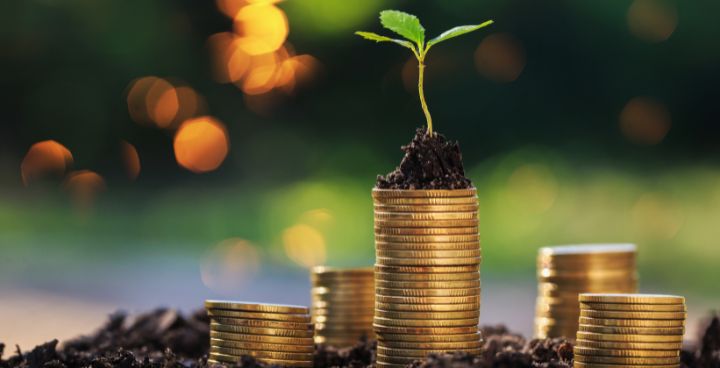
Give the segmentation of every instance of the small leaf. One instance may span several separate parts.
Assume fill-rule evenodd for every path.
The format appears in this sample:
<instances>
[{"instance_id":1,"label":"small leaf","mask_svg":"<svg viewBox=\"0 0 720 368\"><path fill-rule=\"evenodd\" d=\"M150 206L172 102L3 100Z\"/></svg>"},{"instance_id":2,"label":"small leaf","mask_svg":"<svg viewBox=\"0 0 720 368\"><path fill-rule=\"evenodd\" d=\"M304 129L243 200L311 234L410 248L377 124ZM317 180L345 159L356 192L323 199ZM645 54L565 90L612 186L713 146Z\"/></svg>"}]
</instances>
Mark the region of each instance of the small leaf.
<instances>
[{"instance_id":1,"label":"small leaf","mask_svg":"<svg viewBox=\"0 0 720 368\"><path fill-rule=\"evenodd\" d=\"M444 32L438 36L429 41L427 45L428 48L438 43L476 30L487 26L493 23L493 20L489 20L478 25L472 25L458 26Z\"/></svg>"},{"instance_id":2,"label":"small leaf","mask_svg":"<svg viewBox=\"0 0 720 368\"><path fill-rule=\"evenodd\" d=\"M408 48L415 52L415 46L410 42L405 40L393 39L392 38L376 34L371 32L358 31L354 33L366 39L378 42L392 42Z\"/></svg>"},{"instance_id":3,"label":"small leaf","mask_svg":"<svg viewBox=\"0 0 720 368\"><path fill-rule=\"evenodd\" d=\"M403 12L395 10L385 10L380 13L380 20L382 25L386 28L417 44L419 49L422 49L425 38L425 30L416 16Z\"/></svg>"}]
</instances>

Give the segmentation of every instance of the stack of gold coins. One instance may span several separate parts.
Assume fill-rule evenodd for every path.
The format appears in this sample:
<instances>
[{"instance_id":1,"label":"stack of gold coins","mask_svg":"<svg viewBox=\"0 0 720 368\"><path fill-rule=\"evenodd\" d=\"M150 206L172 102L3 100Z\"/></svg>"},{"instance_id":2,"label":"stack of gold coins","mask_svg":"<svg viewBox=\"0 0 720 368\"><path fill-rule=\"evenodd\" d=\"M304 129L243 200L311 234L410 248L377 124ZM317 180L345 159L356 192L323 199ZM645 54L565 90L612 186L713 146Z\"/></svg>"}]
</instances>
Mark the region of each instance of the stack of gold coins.
<instances>
[{"instance_id":1,"label":"stack of gold coins","mask_svg":"<svg viewBox=\"0 0 720 368\"><path fill-rule=\"evenodd\" d=\"M294 367L312 367L314 347L313 337L314 331L308 308L297 306L208 300L204 303L210 319L210 352L208 363L233 364L240 362L242 356L251 356L262 362L274 365Z\"/></svg>"},{"instance_id":2,"label":"stack of gold coins","mask_svg":"<svg viewBox=\"0 0 720 368\"><path fill-rule=\"evenodd\" d=\"M375 315L373 324L377 338L377 367L402 367L433 352L462 351L477 355L480 351L479 312L481 298L480 273L481 254L478 230L478 202L475 188L458 190L373 190L375 221L376 256L375 277Z\"/></svg>"},{"instance_id":3,"label":"stack of gold coins","mask_svg":"<svg viewBox=\"0 0 720 368\"><path fill-rule=\"evenodd\" d=\"M571 337L577 332L579 311L578 294L583 293L637 293L638 278L636 268L636 247L632 244L592 244L590 245L581 245L546 247L540 249L537 261L538 293L535 323L535 338L558 337Z\"/></svg>"},{"instance_id":4,"label":"stack of gold coins","mask_svg":"<svg viewBox=\"0 0 720 368\"><path fill-rule=\"evenodd\" d=\"M581 294L579 298L580 304L580 313L576 344L574 349L575 367L581 368L630 367L634 366L655 367L679 367L686 315L685 298L680 296L643 294Z\"/></svg>"},{"instance_id":5,"label":"stack of gold coins","mask_svg":"<svg viewBox=\"0 0 720 368\"><path fill-rule=\"evenodd\" d=\"M348 268L344 269L319 266L311 270L311 280L312 286L311 293L312 299L311 312L316 331L315 342L340 347L351 346L357 343L363 337L374 338L372 323L375 297L374 292L373 268Z\"/></svg>"}]
</instances>

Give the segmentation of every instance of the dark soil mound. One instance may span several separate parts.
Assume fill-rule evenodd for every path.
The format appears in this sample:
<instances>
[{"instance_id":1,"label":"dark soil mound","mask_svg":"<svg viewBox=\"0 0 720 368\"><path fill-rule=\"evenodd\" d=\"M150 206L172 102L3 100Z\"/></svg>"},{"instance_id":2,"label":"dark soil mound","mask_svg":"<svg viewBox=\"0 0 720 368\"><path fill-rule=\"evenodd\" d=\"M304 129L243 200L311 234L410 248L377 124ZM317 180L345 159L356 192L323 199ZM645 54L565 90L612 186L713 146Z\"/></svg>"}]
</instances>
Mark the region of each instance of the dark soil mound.
<instances>
[{"instance_id":1,"label":"dark soil mound","mask_svg":"<svg viewBox=\"0 0 720 368\"><path fill-rule=\"evenodd\" d=\"M376 187L382 189L467 189L473 186L471 181L465 176L460 149L457 142L448 141L443 135L436 133L429 136L424 128L419 128L411 142L401 148L405 153L399 167L385 176L377 176Z\"/></svg>"}]
</instances>

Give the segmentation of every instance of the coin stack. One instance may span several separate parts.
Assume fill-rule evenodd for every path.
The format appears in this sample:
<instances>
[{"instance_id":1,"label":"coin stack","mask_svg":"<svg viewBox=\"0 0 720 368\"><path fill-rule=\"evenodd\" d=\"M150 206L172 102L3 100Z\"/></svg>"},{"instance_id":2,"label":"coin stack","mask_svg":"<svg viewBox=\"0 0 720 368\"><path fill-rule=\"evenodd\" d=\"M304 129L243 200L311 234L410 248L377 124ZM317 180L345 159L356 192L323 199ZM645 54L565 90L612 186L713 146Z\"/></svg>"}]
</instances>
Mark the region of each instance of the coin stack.
<instances>
[{"instance_id":1,"label":"coin stack","mask_svg":"<svg viewBox=\"0 0 720 368\"><path fill-rule=\"evenodd\" d=\"M352 346L365 336L375 339L372 324L374 309L374 280L372 268L348 268L344 269L319 266L311 269L311 279L312 287L311 291L312 301L311 312L316 331L315 342L340 347Z\"/></svg>"},{"instance_id":2,"label":"coin stack","mask_svg":"<svg viewBox=\"0 0 720 368\"><path fill-rule=\"evenodd\" d=\"M546 247L540 249L537 261L538 291L535 324L535 338L558 337L571 337L577 332L579 311L578 294L583 293L637 293L638 276L636 270L636 247L632 244L592 244L590 245L581 245Z\"/></svg>"},{"instance_id":3,"label":"coin stack","mask_svg":"<svg viewBox=\"0 0 720 368\"><path fill-rule=\"evenodd\" d=\"M207 300L205 304L210 320L210 353L208 362L218 364L232 364L239 363L242 356L251 356L264 363L275 365L293 367L312 367L314 350L313 337L314 331L308 308L300 306L249 303L225 301Z\"/></svg>"},{"instance_id":4,"label":"coin stack","mask_svg":"<svg viewBox=\"0 0 720 368\"><path fill-rule=\"evenodd\" d=\"M576 344L574 349L575 367L582 368L630 367L634 366L655 367L680 367L680 350L683 338L686 315L685 298L680 296L641 294L581 294L579 298L580 304L580 313Z\"/></svg>"},{"instance_id":5,"label":"coin stack","mask_svg":"<svg viewBox=\"0 0 720 368\"><path fill-rule=\"evenodd\" d=\"M377 338L377 368L402 367L433 352L462 351L479 355L481 337L478 329L480 302L480 272L481 254L478 230L478 201L475 188L458 190L373 190L375 222L376 255L375 276L375 315L373 324Z\"/></svg>"}]
</instances>

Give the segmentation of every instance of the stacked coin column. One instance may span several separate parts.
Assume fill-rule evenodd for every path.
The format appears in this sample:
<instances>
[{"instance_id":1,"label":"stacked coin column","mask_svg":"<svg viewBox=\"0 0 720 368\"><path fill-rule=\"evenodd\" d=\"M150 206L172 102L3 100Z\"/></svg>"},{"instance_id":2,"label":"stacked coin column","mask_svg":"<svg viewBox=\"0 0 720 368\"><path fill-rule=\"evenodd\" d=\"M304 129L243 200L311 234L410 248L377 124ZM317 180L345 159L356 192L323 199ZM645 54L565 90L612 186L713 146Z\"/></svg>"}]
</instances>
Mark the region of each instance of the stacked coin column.
<instances>
[{"instance_id":1,"label":"stacked coin column","mask_svg":"<svg viewBox=\"0 0 720 368\"><path fill-rule=\"evenodd\" d=\"M262 362L272 365L292 367L312 367L314 350L313 337L314 333L308 308L299 306L248 303L227 301L207 300L205 304L210 320L210 352L208 363L232 365L241 363L242 356L251 356Z\"/></svg>"},{"instance_id":2,"label":"stacked coin column","mask_svg":"<svg viewBox=\"0 0 720 368\"><path fill-rule=\"evenodd\" d=\"M572 337L577 332L579 307L578 298L579 293L637 293L636 248L633 244L593 244L589 245L561 246L540 248L537 261L538 293L535 323L535 338L555 337Z\"/></svg>"},{"instance_id":3,"label":"stacked coin column","mask_svg":"<svg viewBox=\"0 0 720 368\"><path fill-rule=\"evenodd\" d=\"M480 351L479 312L481 298L480 273L481 254L478 230L478 202L475 188L463 190L373 190L376 244L374 329L378 340L377 351L377 367L402 367L433 352L462 351L477 355Z\"/></svg>"},{"instance_id":4,"label":"stacked coin column","mask_svg":"<svg viewBox=\"0 0 720 368\"><path fill-rule=\"evenodd\" d=\"M342 269L319 266L312 269L310 274L312 287L311 292L312 302L311 309L316 331L315 342L338 347L353 346L363 337L374 338L372 324L375 298L373 268L352 268Z\"/></svg>"},{"instance_id":5,"label":"stacked coin column","mask_svg":"<svg viewBox=\"0 0 720 368\"><path fill-rule=\"evenodd\" d=\"M575 367L580 368L629 367L635 366L650 367L680 367L680 351L683 339L686 314L685 298L680 296L639 294L581 294L579 298L580 302L580 313L576 344L574 349Z\"/></svg>"}]
</instances>

